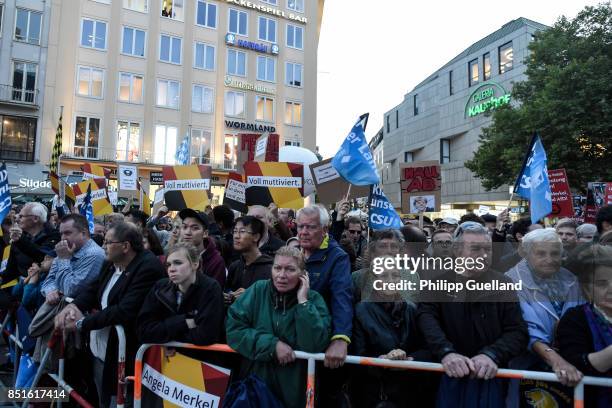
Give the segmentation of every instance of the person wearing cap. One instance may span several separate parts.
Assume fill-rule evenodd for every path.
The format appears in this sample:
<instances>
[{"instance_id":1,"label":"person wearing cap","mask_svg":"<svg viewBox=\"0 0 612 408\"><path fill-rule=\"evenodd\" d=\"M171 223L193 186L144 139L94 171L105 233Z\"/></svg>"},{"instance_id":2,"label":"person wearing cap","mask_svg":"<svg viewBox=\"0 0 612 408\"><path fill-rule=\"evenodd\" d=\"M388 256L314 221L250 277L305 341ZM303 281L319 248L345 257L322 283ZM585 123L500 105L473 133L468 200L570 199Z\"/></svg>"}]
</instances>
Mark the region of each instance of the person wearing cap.
<instances>
[{"instance_id":1,"label":"person wearing cap","mask_svg":"<svg viewBox=\"0 0 612 408\"><path fill-rule=\"evenodd\" d=\"M453 234L458 225L458 220L454 218L450 217L446 217L441 220L438 225L439 228L447 231Z\"/></svg>"},{"instance_id":2,"label":"person wearing cap","mask_svg":"<svg viewBox=\"0 0 612 408\"><path fill-rule=\"evenodd\" d=\"M188 243L195 247L201 254L201 258L199 268L203 274L216 280L222 288L225 287L226 275L225 263L219 251L213 238L208 235L209 220L205 213L191 209L184 209L179 212L179 217L182 221L180 235L180 242Z\"/></svg>"}]
</instances>

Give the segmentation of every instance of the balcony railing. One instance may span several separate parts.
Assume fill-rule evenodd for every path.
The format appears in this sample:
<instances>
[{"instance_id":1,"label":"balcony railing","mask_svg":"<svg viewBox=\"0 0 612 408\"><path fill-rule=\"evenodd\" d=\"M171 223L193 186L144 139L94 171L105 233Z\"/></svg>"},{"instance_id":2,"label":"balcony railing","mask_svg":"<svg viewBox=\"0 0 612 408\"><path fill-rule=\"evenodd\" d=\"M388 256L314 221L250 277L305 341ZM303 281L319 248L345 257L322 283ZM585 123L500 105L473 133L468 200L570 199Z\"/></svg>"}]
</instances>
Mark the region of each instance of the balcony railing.
<instances>
[{"instance_id":1,"label":"balcony railing","mask_svg":"<svg viewBox=\"0 0 612 408\"><path fill-rule=\"evenodd\" d=\"M7 102L15 104L25 105L34 107L38 107L38 90L31 90L20 88L14 87L10 85L0 84L0 101Z\"/></svg>"}]
</instances>

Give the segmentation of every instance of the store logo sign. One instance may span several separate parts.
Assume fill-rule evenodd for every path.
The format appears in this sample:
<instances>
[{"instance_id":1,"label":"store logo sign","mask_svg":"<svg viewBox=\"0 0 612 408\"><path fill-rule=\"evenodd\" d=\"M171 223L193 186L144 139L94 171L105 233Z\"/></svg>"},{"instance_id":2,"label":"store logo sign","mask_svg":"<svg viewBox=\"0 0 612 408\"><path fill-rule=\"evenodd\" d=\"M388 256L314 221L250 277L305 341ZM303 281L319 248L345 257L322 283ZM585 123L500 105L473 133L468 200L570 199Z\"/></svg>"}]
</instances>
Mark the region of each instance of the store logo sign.
<instances>
[{"instance_id":1,"label":"store logo sign","mask_svg":"<svg viewBox=\"0 0 612 408\"><path fill-rule=\"evenodd\" d=\"M502 106L510 103L511 99L511 94L507 92L501 85L491 82L479 86L470 96L466 104L465 111L465 117L474 117L489 111L494 110Z\"/></svg>"},{"instance_id":2,"label":"store logo sign","mask_svg":"<svg viewBox=\"0 0 612 408\"><path fill-rule=\"evenodd\" d=\"M225 37L226 44L229 45L251 50L256 51L262 53L269 53L277 56L279 52L279 48L277 44L272 44L270 45L262 43L258 43L237 38L235 34L231 33L227 33Z\"/></svg>"}]
</instances>

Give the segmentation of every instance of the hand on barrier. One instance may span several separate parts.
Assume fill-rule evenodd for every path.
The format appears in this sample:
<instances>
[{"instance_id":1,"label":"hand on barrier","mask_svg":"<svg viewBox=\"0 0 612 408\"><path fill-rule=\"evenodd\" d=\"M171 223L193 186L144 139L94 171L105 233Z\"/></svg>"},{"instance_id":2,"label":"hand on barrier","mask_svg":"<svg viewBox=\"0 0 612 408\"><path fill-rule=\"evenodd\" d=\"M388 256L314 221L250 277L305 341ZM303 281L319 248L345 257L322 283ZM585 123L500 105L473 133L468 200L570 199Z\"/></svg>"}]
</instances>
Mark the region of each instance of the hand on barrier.
<instances>
[{"instance_id":1,"label":"hand on barrier","mask_svg":"<svg viewBox=\"0 0 612 408\"><path fill-rule=\"evenodd\" d=\"M344 363L347 355L347 348L348 344L344 340L338 339L332 341L328 347L325 353L324 366L333 369L341 367Z\"/></svg>"},{"instance_id":2,"label":"hand on barrier","mask_svg":"<svg viewBox=\"0 0 612 408\"><path fill-rule=\"evenodd\" d=\"M11 244L12 243L19 240L22 234L22 230L19 226L15 225L9 229L9 235Z\"/></svg>"},{"instance_id":3,"label":"hand on barrier","mask_svg":"<svg viewBox=\"0 0 612 408\"><path fill-rule=\"evenodd\" d=\"M562 358L553 364L552 368L559 381L564 385L573 387L581 381L584 375L575 367Z\"/></svg>"},{"instance_id":4,"label":"hand on barrier","mask_svg":"<svg viewBox=\"0 0 612 408\"><path fill-rule=\"evenodd\" d=\"M456 353L450 353L445 355L441 362L445 371L448 376L454 378L461 378L470 375L470 373L475 371L475 369L473 361L467 357Z\"/></svg>"},{"instance_id":5,"label":"hand on barrier","mask_svg":"<svg viewBox=\"0 0 612 408\"><path fill-rule=\"evenodd\" d=\"M163 348L164 352L164 357L168 360L176 355L176 349L171 347L165 347Z\"/></svg>"},{"instance_id":6,"label":"hand on barrier","mask_svg":"<svg viewBox=\"0 0 612 408\"><path fill-rule=\"evenodd\" d=\"M479 354L471 358L475 368L472 373L471 378L475 378L488 380L494 378L496 375L498 367L494 361L489 357L483 354Z\"/></svg>"},{"instance_id":7,"label":"hand on barrier","mask_svg":"<svg viewBox=\"0 0 612 408\"><path fill-rule=\"evenodd\" d=\"M55 321L55 327L61 330L72 331L76 330L76 322L83 317L83 313L79 310L77 306L73 304L69 304L56 316Z\"/></svg>"},{"instance_id":8,"label":"hand on barrier","mask_svg":"<svg viewBox=\"0 0 612 408\"><path fill-rule=\"evenodd\" d=\"M291 347L282 341L278 341L276 344L276 356L278 361L281 366L291 363L296 359L295 353Z\"/></svg>"},{"instance_id":9,"label":"hand on barrier","mask_svg":"<svg viewBox=\"0 0 612 408\"><path fill-rule=\"evenodd\" d=\"M404 360L409 361L413 360L413 357L407 356L406 352L404 350L400 349L394 349L384 355L379 356L379 358L383 359L396 360Z\"/></svg>"}]
</instances>

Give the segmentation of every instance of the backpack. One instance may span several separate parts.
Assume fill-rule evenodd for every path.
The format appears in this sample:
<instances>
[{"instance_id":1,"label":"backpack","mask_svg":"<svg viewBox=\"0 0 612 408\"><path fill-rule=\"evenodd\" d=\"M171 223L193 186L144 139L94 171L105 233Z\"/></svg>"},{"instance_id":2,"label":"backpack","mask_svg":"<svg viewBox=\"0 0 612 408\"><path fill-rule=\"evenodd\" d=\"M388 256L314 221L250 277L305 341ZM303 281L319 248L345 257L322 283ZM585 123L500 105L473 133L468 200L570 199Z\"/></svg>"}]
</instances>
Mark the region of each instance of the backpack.
<instances>
[{"instance_id":1,"label":"backpack","mask_svg":"<svg viewBox=\"0 0 612 408\"><path fill-rule=\"evenodd\" d=\"M272 392L268 388L264 381L254 374L251 374L243 380L233 383L228 390L223 400L223 408L283 408L283 406Z\"/></svg>"}]
</instances>

